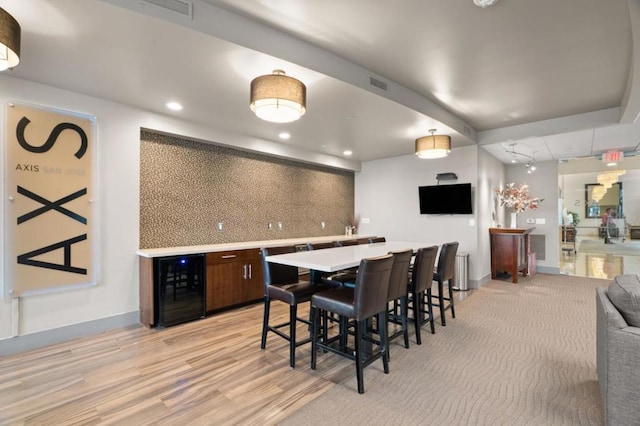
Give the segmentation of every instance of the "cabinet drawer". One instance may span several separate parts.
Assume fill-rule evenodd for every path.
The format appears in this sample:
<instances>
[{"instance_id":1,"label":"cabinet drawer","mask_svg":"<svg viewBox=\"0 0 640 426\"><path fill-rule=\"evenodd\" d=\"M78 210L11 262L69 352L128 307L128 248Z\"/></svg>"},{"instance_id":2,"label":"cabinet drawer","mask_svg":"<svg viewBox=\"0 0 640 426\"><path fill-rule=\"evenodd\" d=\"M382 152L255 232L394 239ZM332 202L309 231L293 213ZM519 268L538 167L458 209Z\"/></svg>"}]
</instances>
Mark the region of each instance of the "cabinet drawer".
<instances>
[{"instance_id":1,"label":"cabinet drawer","mask_svg":"<svg viewBox=\"0 0 640 426\"><path fill-rule=\"evenodd\" d=\"M221 264L228 263L243 261L246 259L246 250L235 250L233 251L227 251L207 253L206 260L207 265Z\"/></svg>"}]
</instances>

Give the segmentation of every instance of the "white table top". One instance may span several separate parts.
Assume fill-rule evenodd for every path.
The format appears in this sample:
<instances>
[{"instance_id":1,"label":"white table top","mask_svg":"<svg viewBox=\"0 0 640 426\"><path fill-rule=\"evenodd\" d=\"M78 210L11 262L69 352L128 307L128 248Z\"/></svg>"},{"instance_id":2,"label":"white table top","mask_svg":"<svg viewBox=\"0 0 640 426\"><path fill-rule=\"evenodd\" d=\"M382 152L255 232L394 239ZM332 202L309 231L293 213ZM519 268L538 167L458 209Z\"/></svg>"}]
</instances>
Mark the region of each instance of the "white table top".
<instances>
[{"instance_id":1,"label":"white table top","mask_svg":"<svg viewBox=\"0 0 640 426\"><path fill-rule=\"evenodd\" d=\"M413 249L414 251L420 248L436 245L432 243L397 241L383 242L385 243L364 244L349 246L298 252L267 256L266 261L286 265L317 270L327 272L333 272L358 266L362 259L384 255L391 251L399 251L405 249Z\"/></svg>"}]
</instances>

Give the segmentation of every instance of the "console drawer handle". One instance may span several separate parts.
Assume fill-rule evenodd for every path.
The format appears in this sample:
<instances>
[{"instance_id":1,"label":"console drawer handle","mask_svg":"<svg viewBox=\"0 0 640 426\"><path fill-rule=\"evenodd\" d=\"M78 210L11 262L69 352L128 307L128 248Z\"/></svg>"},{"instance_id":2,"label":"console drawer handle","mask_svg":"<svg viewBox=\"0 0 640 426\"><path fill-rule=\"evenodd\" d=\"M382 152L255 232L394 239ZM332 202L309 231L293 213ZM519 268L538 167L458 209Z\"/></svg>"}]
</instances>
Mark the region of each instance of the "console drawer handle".
<instances>
[{"instance_id":1,"label":"console drawer handle","mask_svg":"<svg viewBox=\"0 0 640 426\"><path fill-rule=\"evenodd\" d=\"M224 255L220 257L223 259L229 259L237 257L237 255Z\"/></svg>"}]
</instances>

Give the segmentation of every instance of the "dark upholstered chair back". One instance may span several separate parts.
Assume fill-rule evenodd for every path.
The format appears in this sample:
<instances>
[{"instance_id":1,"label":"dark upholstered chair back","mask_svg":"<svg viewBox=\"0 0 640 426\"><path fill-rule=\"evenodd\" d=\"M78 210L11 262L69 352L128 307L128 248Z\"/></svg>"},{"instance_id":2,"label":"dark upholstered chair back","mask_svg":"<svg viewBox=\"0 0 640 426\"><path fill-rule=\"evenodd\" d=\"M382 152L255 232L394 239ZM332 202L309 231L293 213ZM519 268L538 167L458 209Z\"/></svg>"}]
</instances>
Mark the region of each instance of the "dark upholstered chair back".
<instances>
[{"instance_id":1,"label":"dark upholstered chair back","mask_svg":"<svg viewBox=\"0 0 640 426\"><path fill-rule=\"evenodd\" d=\"M388 290L393 264L393 256L390 254L378 257L363 259L360 264L356 278L354 298L354 318L359 321L364 320L378 313L386 310Z\"/></svg>"},{"instance_id":2,"label":"dark upholstered chair back","mask_svg":"<svg viewBox=\"0 0 640 426\"><path fill-rule=\"evenodd\" d=\"M386 242L386 238L384 237L372 237L374 238L369 238L369 243L375 243Z\"/></svg>"},{"instance_id":3,"label":"dark upholstered chair back","mask_svg":"<svg viewBox=\"0 0 640 426\"><path fill-rule=\"evenodd\" d=\"M408 273L413 252L411 249L403 251L391 252L394 260L391 275L387 300L390 301L398 299L407 295Z\"/></svg>"},{"instance_id":4,"label":"dark upholstered chair back","mask_svg":"<svg viewBox=\"0 0 640 426\"><path fill-rule=\"evenodd\" d=\"M433 278L433 272L438 250L437 245L425 248L419 248L415 256L412 278L412 283L415 288L417 293L421 292L431 287Z\"/></svg>"},{"instance_id":5,"label":"dark upholstered chair back","mask_svg":"<svg viewBox=\"0 0 640 426\"><path fill-rule=\"evenodd\" d=\"M455 273L455 260L459 244L458 242L451 242L443 244L440 253L436 272L439 276L442 281L445 281L453 278Z\"/></svg>"},{"instance_id":6,"label":"dark upholstered chair back","mask_svg":"<svg viewBox=\"0 0 640 426\"><path fill-rule=\"evenodd\" d=\"M335 246L337 247L348 246L357 245L359 244L357 239L353 239L355 240L347 240L339 241L335 241Z\"/></svg>"},{"instance_id":7,"label":"dark upholstered chair back","mask_svg":"<svg viewBox=\"0 0 640 426\"><path fill-rule=\"evenodd\" d=\"M335 247L335 246L334 242L323 242L321 243L307 243L307 248L309 251L312 250L331 248Z\"/></svg>"},{"instance_id":8,"label":"dark upholstered chair back","mask_svg":"<svg viewBox=\"0 0 640 426\"><path fill-rule=\"evenodd\" d=\"M263 248L261 249L263 268L263 272L265 291L265 295L267 295L267 287L273 285L297 283L299 280L297 267L277 264L268 262L265 260L266 256L282 254L295 252L295 246L283 246L281 247L275 247Z\"/></svg>"}]
</instances>

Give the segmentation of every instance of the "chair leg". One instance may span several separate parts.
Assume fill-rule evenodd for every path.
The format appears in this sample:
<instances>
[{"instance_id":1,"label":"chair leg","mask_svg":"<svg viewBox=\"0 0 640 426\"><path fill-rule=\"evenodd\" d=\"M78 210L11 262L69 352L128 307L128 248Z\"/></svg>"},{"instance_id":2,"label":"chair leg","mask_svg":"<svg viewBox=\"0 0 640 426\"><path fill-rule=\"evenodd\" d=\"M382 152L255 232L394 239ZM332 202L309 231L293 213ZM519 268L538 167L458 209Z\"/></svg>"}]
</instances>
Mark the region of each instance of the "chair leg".
<instances>
[{"instance_id":1,"label":"chair leg","mask_svg":"<svg viewBox=\"0 0 640 426\"><path fill-rule=\"evenodd\" d=\"M388 310L384 310L386 311L382 314L384 318L384 324L388 326L384 329L386 329L388 334L388 329L389 314ZM382 335L383 331L382 328L379 324L378 328L378 332L380 336L380 340L382 343L383 339ZM390 352L388 349L383 356L386 358L386 361L390 361ZM386 336L387 342L388 340L388 335L387 333ZM380 323L380 320L378 316L378 323ZM395 315L395 306L393 314Z\"/></svg>"},{"instance_id":2,"label":"chair leg","mask_svg":"<svg viewBox=\"0 0 640 426\"><path fill-rule=\"evenodd\" d=\"M441 321L443 326L446 326L445 312L443 291L443 282L440 280L438 280L438 294L439 308L441 317Z\"/></svg>"},{"instance_id":3,"label":"chair leg","mask_svg":"<svg viewBox=\"0 0 640 426\"><path fill-rule=\"evenodd\" d=\"M419 293L414 291L412 294L413 301L412 306L413 304L413 313L416 335L416 341L418 345L421 345L421 329L420 331L421 325L420 326L421 319L420 310L420 306L423 302L422 299L422 295Z\"/></svg>"},{"instance_id":4,"label":"chair leg","mask_svg":"<svg viewBox=\"0 0 640 426\"><path fill-rule=\"evenodd\" d=\"M339 316L339 330L340 340L339 338L340 346L340 350L344 351L347 345L348 337L348 318L347 318L343 316Z\"/></svg>"},{"instance_id":5,"label":"chair leg","mask_svg":"<svg viewBox=\"0 0 640 426\"><path fill-rule=\"evenodd\" d=\"M431 333L435 335L435 324L433 312L432 296L432 292L431 288L426 289L427 299L427 306L428 310L429 318Z\"/></svg>"},{"instance_id":6,"label":"chair leg","mask_svg":"<svg viewBox=\"0 0 640 426\"><path fill-rule=\"evenodd\" d=\"M320 330L322 330L322 341L325 342L328 340L328 329L329 319L328 321L329 316L327 311L322 309L321 313L321 317L322 319L320 323Z\"/></svg>"},{"instance_id":7,"label":"chair leg","mask_svg":"<svg viewBox=\"0 0 640 426\"><path fill-rule=\"evenodd\" d=\"M384 373L389 375L389 355L388 348L389 350L388 337L388 328L387 317L388 313L386 309L384 310L386 311L378 313L377 317L379 325L380 331L381 348Z\"/></svg>"},{"instance_id":8,"label":"chair leg","mask_svg":"<svg viewBox=\"0 0 640 426\"><path fill-rule=\"evenodd\" d=\"M451 306L452 318L455 318L455 316L454 299L453 294L452 281L450 278L448 281L449 294L449 298L450 306Z\"/></svg>"},{"instance_id":9,"label":"chair leg","mask_svg":"<svg viewBox=\"0 0 640 426\"><path fill-rule=\"evenodd\" d=\"M362 353L363 345L362 336L363 328L366 328L366 324L363 322L355 320L355 353L356 371L358 391L361 395L365 392L364 388L363 377L363 366Z\"/></svg>"},{"instance_id":10,"label":"chair leg","mask_svg":"<svg viewBox=\"0 0 640 426\"><path fill-rule=\"evenodd\" d=\"M270 300L267 296L264 299L264 312L263 323L261 343L261 349L265 350L268 328L269 317L270 307Z\"/></svg>"},{"instance_id":11,"label":"chair leg","mask_svg":"<svg viewBox=\"0 0 640 426\"><path fill-rule=\"evenodd\" d=\"M295 360L296 338L297 312L297 305L291 305L290 308L290 365L293 369L295 366Z\"/></svg>"},{"instance_id":12,"label":"chair leg","mask_svg":"<svg viewBox=\"0 0 640 426\"><path fill-rule=\"evenodd\" d=\"M407 296L403 296L400 301L400 306L404 339L405 348L409 349L409 345L408 322L408 315Z\"/></svg>"},{"instance_id":13,"label":"chair leg","mask_svg":"<svg viewBox=\"0 0 640 426\"><path fill-rule=\"evenodd\" d=\"M318 327L318 309L311 306L311 319L312 317L311 324L311 369L314 370L316 369L317 352L317 341L319 332Z\"/></svg>"}]
</instances>

